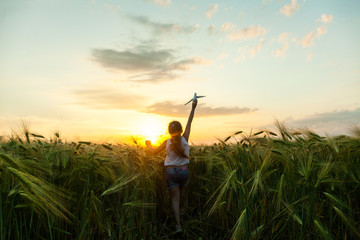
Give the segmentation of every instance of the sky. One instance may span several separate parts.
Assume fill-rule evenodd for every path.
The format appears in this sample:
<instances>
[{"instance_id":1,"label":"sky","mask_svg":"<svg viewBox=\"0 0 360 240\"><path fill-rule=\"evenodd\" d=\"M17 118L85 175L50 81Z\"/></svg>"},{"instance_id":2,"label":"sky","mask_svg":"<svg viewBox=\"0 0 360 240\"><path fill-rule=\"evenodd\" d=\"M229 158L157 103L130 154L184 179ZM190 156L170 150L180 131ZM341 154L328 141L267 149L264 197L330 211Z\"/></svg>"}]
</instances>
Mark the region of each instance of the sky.
<instances>
[{"instance_id":1,"label":"sky","mask_svg":"<svg viewBox=\"0 0 360 240\"><path fill-rule=\"evenodd\" d=\"M26 122L31 132L49 137L57 130L66 140L124 141L131 136L139 139L165 135L169 121L179 120L185 128L191 105L183 105L193 97L194 92L207 97L199 99L192 126L190 141L195 144L205 144L215 142L241 130L248 133L264 129L275 130L275 121L283 122L289 129L306 128L322 135L349 134L351 127L360 126L360 38L360 0L250 0L245 1L145 0L1 0L0 5L0 135L8 136L13 132L19 131L22 122Z\"/></svg>"}]
</instances>

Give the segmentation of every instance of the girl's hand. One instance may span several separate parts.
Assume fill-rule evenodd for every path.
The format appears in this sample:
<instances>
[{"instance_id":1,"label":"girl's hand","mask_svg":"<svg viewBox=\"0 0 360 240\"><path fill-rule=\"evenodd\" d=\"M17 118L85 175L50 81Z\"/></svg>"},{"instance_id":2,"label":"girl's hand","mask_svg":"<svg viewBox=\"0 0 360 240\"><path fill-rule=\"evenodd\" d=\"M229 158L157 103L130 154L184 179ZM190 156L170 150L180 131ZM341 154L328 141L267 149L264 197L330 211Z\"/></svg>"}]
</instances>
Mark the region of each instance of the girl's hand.
<instances>
[{"instance_id":1,"label":"girl's hand","mask_svg":"<svg viewBox=\"0 0 360 240\"><path fill-rule=\"evenodd\" d=\"M195 99L192 103L192 109L195 109L197 105L197 99Z\"/></svg>"},{"instance_id":2,"label":"girl's hand","mask_svg":"<svg viewBox=\"0 0 360 240\"><path fill-rule=\"evenodd\" d=\"M151 154L156 154L164 150L165 148L166 150L166 145L167 141L164 141L161 145L157 147L153 147L151 144L151 141L150 140L146 140L145 143L147 147L148 151L149 150Z\"/></svg>"}]
</instances>

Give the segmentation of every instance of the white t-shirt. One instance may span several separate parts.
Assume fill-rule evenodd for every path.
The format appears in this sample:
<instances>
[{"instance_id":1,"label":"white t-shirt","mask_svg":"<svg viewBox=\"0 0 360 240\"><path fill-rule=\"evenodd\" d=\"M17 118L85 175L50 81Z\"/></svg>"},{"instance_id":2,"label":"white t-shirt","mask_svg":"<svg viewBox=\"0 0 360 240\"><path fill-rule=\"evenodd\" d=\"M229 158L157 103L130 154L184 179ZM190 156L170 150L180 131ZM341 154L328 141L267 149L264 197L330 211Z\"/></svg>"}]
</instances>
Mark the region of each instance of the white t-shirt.
<instances>
[{"instance_id":1,"label":"white t-shirt","mask_svg":"<svg viewBox=\"0 0 360 240\"><path fill-rule=\"evenodd\" d=\"M167 154L165 159L164 164L166 166L180 166L185 165L189 163L189 160L190 159L179 156L173 151L170 149L171 139L168 139L166 145ZM181 136L182 142L182 147L184 150L185 155L189 156L189 147L188 143L183 136L182 138Z\"/></svg>"}]
</instances>

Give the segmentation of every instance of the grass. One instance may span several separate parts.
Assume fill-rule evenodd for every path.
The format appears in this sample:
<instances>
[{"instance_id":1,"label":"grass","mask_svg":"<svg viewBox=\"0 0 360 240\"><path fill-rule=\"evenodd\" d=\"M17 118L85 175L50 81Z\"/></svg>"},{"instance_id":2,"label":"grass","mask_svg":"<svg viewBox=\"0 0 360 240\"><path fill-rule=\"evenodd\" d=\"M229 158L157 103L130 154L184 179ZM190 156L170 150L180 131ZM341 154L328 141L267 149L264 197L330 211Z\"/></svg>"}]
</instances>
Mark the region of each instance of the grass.
<instances>
[{"instance_id":1,"label":"grass","mask_svg":"<svg viewBox=\"0 0 360 240\"><path fill-rule=\"evenodd\" d=\"M360 217L360 130L355 128L352 136L322 137L308 130L290 130L278 123L278 134L265 130L250 134L239 131L213 145L190 147L190 180L187 190L186 213L184 217L184 232L182 236L173 235L174 223L170 200L165 185L163 163L164 153L152 157L142 146L118 144L96 144L89 142L63 142L58 131L49 139L31 132L25 125L23 133L0 139L0 240L11 239L227 239L360 239Z\"/></svg>"}]
</instances>

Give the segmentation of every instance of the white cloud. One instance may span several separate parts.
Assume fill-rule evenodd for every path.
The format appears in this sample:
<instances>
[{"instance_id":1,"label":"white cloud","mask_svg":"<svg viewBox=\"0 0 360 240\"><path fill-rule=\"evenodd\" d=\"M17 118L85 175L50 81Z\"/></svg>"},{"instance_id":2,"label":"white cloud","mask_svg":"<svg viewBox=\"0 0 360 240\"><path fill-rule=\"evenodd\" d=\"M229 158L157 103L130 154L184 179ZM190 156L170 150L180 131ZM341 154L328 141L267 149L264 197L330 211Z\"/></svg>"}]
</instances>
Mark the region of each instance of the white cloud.
<instances>
[{"instance_id":1,"label":"white cloud","mask_svg":"<svg viewBox=\"0 0 360 240\"><path fill-rule=\"evenodd\" d=\"M206 13L207 18L211 18L217 11L218 9L218 5L216 4L210 4L210 5Z\"/></svg>"},{"instance_id":2,"label":"white cloud","mask_svg":"<svg viewBox=\"0 0 360 240\"><path fill-rule=\"evenodd\" d=\"M265 40L264 38L261 38L258 44L254 46L251 46L247 45L242 47L238 49L239 56L234 59L234 62L244 62L247 57L247 56L254 57L257 55L257 54L262 48L264 44Z\"/></svg>"},{"instance_id":3,"label":"white cloud","mask_svg":"<svg viewBox=\"0 0 360 240\"><path fill-rule=\"evenodd\" d=\"M283 33L279 34L278 41L278 42L283 45L278 49L277 48L275 56L278 57L285 57L287 51L289 47L289 39L290 33L286 32Z\"/></svg>"},{"instance_id":4,"label":"white cloud","mask_svg":"<svg viewBox=\"0 0 360 240\"><path fill-rule=\"evenodd\" d=\"M328 24L332 22L333 20L333 15L331 15L323 14L321 17L321 21L326 24Z\"/></svg>"},{"instance_id":5,"label":"white cloud","mask_svg":"<svg viewBox=\"0 0 360 240\"><path fill-rule=\"evenodd\" d=\"M229 22L222 24L222 31L228 34L227 37L231 41L238 41L242 39L250 39L255 38L261 36L265 34L267 30L266 29L261 27L262 26L255 26L251 25L245 28L238 28L234 25Z\"/></svg>"},{"instance_id":6,"label":"white cloud","mask_svg":"<svg viewBox=\"0 0 360 240\"><path fill-rule=\"evenodd\" d=\"M290 33L286 32L279 34L278 41L279 43L283 43L288 42Z\"/></svg>"},{"instance_id":7,"label":"white cloud","mask_svg":"<svg viewBox=\"0 0 360 240\"><path fill-rule=\"evenodd\" d=\"M258 45L251 49L250 51L250 55L253 57L261 50L265 40L264 38L261 38Z\"/></svg>"},{"instance_id":8,"label":"white cloud","mask_svg":"<svg viewBox=\"0 0 360 240\"><path fill-rule=\"evenodd\" d=\"M327 31L328 26L333 20L333 15L322 14L321 18L319 20L322 24L321 26L317 27L317 29L305 35L300 42L300 43L303 47L307 47L315 44L314 43L315 38L319 38L320 36L325 34Z\"/></svg>"},{"instance_id":9,"label":"white cloud","mask_svg":"<svg viewBox=\"0 0 360 240\"><path fill-rule=\"evenodd\" d=\"M283 46L276 50L276 57L285 57L286 53L286 51L287 51L289 47L289 43L287 42L286 41L283 45Z\"/></svg>"},{"instance_id":10,"label":"white cloud","mask_svg":"<svg viewBox=\"0 0 360 240\"><path fill-rule=\"evenodd\" d=\"M267 32L266 31L265 29L260 27L261 26L250 26L246 28L240 28L230 34L230 40L234 41L242 39L248 39L255 38L259 36L263 35Z\"/></svg>"},{"instance_id":11,"label":"white cloud","mask_svg":"<svg viewBox=\"0 0 360 240\"><path fill-rule=\"evenodd\" d=\"M317 36L320 36L326 33L327 31L327 26L323 25L317 28Z\"/></svg>"},{"instance_id":12,"label":"white cloud","mask_svg":"<svg viewBox=\"0 0 360 240\"><path fill-rule=\"evenodd\" d=\"M313 43L313 42L317 32L317 30L315 30L305 35L301 41L301 44L304 46L302 47L307 47L314 44Z\"/></svg>"},{"instance_id":13,"label":"white cloud","mask_svg":"<svg viewBox=\"0 0 360 240\"><path fill-rule=\"evenodd\" d=\"M331 15L323 14L319 20L324 24L322 25L321 26L317 28L317 35L318 37L326 33L327 33L327 29L329 24L333 21L333 15Z\"/></svg>"},{"instance_id":14,"label":"white cloud","mask_svg":"<svg viewBox=\"0 0 360 240\"><path fill-rule=\"evenodd\" d=\"M227 22L223 24L222 27L222 31L224 32L228 32L234 29L235 27L235 25L233 25L229 22Z\"/></svg>"},{"instance_id":15,"label":"white cloud","mask_svg":"<svg viewBox=\"0 0 360 240\"><path fill-rule=\"evenodd\" d=\"M283 7L280 9L280 13L285 14L283 15L289 16L293 15L299 8L300 7L298 3L297 4L297 0L291 0L291 4L287 4Z\"/></svg>"}]
</instances>

